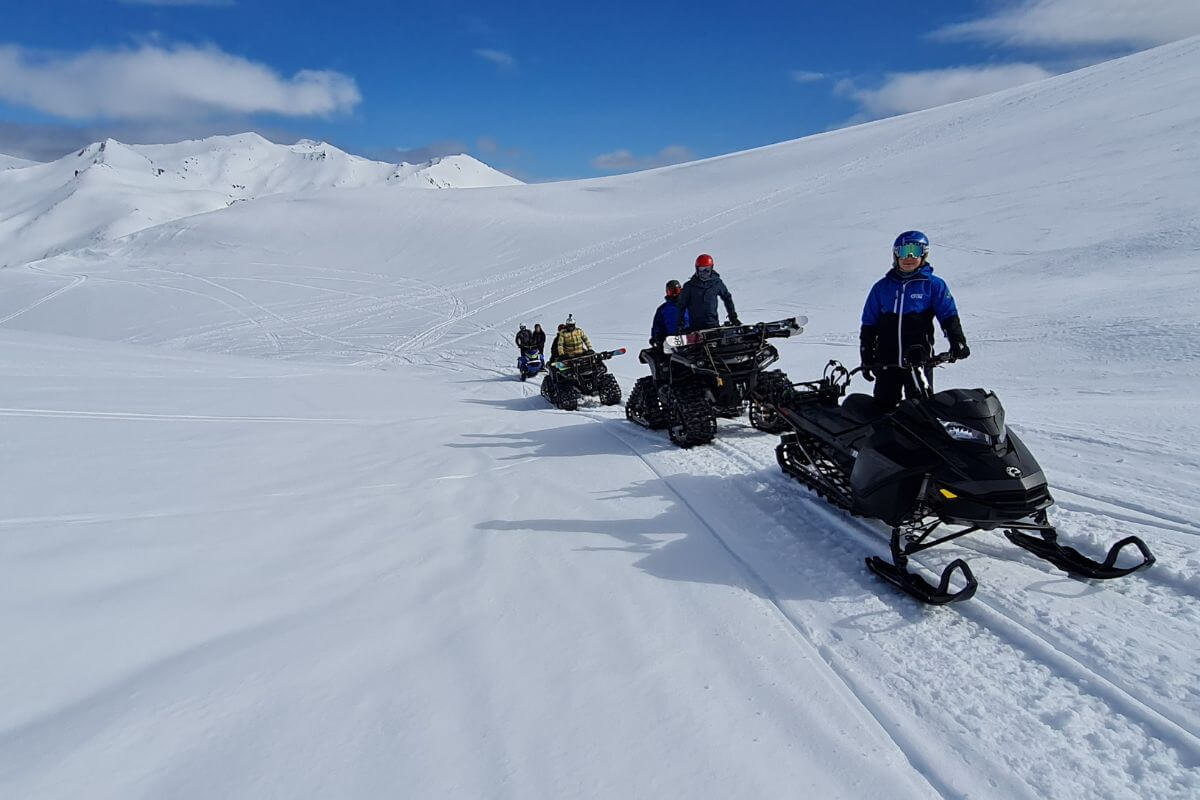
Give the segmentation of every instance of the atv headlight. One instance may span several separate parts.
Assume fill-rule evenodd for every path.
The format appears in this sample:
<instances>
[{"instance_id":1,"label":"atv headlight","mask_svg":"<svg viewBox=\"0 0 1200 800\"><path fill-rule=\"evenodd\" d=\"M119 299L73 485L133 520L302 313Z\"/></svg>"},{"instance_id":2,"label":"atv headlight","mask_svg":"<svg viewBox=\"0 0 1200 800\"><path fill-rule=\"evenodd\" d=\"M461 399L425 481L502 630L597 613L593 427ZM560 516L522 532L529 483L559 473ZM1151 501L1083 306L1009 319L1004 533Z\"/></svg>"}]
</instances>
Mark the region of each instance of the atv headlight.
<instances>
[{"instance_id":1,"label":"atv headlight","mask_svg":"<svg viewBox=\"0 0 1200 800\"><path fill-rule=\"evenodd\" d=\"M952 438L958 441L967 441L990 445L993 442L991 436L958 422L939 419L939 422L947 434Z\"/></svg>"}]
</instances>

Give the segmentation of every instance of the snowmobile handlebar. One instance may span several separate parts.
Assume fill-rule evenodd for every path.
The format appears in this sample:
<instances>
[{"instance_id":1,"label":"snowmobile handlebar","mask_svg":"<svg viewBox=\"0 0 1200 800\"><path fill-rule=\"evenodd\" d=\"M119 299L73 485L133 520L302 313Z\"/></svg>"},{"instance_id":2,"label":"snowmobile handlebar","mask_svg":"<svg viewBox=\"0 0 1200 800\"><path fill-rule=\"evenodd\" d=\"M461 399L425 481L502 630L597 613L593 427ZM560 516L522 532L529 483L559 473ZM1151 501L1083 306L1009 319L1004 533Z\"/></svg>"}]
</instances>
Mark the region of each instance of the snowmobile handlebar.
<instances>
[{"instance_id":1,"label":"snowmobile handlebar","mask_svg":"<svg viewBox=\"0 0 1200 800\"><path fill-rule=\"evenodd\" d=\"M919 345L915 345L906 356L904 360L904 369L917 369L930 368L956 362L957 358L949 351L925 357L925 350ZM849 372L850 377L861 372L865 369L875 372L885 369L897 368L898 364L877 362L869 364L862 364ZM922 351L919 355L911 351L918 348Z\"/></svg>"}]
</instances>

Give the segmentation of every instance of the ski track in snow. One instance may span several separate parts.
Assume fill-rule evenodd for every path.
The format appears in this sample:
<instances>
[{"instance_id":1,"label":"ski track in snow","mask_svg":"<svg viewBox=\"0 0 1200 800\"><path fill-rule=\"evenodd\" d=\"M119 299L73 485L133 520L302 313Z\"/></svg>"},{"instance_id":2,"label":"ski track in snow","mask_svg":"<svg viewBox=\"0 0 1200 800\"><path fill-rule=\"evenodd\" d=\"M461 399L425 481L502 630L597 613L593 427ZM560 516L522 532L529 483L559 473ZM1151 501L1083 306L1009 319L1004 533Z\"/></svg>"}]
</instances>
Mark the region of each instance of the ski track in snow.
<instances>
[{"instance_id":1,"label":"ski track in snow","mask_svg":"<svg viewBox=\"0 0 1200 800\"><path fill-rule=\"evenodd\" d=\"M1071 716L1088 714L1109 720L1106 727L1114 732L1108 748L1116 753L1145 738L1144 730L1178 752L1172 757L1145 740L1136 747L1149 760L1164 758L1177 762L1175 771L1200 768L1200 740L1185 726L1196 724L1195 707L1191 716L1183 718L1157 703L1152 707L1141 693L1129 686L1129 691L1071 657L1054 630L1030 619L1021 620L1023 615L1013 603L1000 604L987 595L992 586L984 582L978 595L982 602L953 609L980 627L968 640L978 659L981 648L988 652L984 660L1005 675L1027 674L1030 661L1046 668L1038 671L1042 687L1027 687L1034 709L1038 699L1062 694L1064 689L1050 684L1067 682L1083 709L1070 711ZM910 713L919 710L918 717L931 719L924 734L910 739L898 738L897 743L924 775L930 778L940 762L936 753L926 749L939 729L956 726L969 729L972 721L955 712L959 709L981 713L987 708L980 708L972 671L956 677L932 671L941 686L914 702L926 677L920 672L908 675L907 697L901 708L870 705L871 712L889 732L903 728ZM796 483L796 493L805 496L794 498L788 505L798 502L818 506L817 513L833 536L850 536L862 546L861 552L839 568L855 565L857 574L862 575L861 556L868 554L885 554L885 539L866 525L844 517L839 510L819 507L822 502ZM1037 771L1047 767L1036 758L1045 748L1044 734L1038 728L1054 715L1030 715L1029 751L1018 759L1012 744L1008 745L1013 761L1007 766L1015 772L1017 763L1032 766L1019 772L1031 796L1039 796ZM842 650L833 619L826 619L823 633L830 638L819 647L833 670L861 697L869 697L868 681L854 681L853 668L842 664ZM754 476L762 470L762 460L748 455L735 445L721 440L721 431L711 449L723 455L734 454L742 469L735 465L718 467L719 472ZM920 663L912 651L889 652L885 661L898 665ZM933 781L944 794L955 794L950 777ZM1112 787L1102 780L1090 790L1099 794ZM895 591L873 578L868 577L882 593ZM781 609L802 633L806 626ZM780 472L773 481L787 484L792 480ZM955 692L948 687L960 682L968 689ZM898 594L894 599L898 604L914 602ZM1138 785L1128 785L1129 796L1137 796ZM689 471L700 471L710 464L695 464ZM767 589L774 603L778 595L773 589ZM1193 674L1186 682L1194 685L1197 676ZM690 452L683 460L698 460ZM827 555L817 548L815 558ZM845 580L853 580L853 574L845 574ZM755 505L756 499L751 496L746 500ZM994 639L988 644L985 631Z\"/></svg>"}]
</instances>

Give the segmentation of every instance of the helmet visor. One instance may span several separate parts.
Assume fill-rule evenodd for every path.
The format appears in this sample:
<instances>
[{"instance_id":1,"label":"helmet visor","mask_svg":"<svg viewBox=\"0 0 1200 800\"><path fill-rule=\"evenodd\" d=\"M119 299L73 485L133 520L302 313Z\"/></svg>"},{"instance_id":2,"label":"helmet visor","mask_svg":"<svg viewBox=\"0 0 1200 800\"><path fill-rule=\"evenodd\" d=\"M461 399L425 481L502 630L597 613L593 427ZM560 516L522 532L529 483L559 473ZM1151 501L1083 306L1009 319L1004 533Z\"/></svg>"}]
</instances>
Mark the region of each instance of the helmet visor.
<instances>
[{"instance_id":1,"label":"helmet visor","mask_svg":"<svg viewBox=\"0 0 1200 800\"><path fill-rule=\"evenodd\" d=\"M904 244L894 248L894 254L897 259L916 258L924 258L927 254L928 249L924 244L912 242Z\"/></svg>"}]
</instances>

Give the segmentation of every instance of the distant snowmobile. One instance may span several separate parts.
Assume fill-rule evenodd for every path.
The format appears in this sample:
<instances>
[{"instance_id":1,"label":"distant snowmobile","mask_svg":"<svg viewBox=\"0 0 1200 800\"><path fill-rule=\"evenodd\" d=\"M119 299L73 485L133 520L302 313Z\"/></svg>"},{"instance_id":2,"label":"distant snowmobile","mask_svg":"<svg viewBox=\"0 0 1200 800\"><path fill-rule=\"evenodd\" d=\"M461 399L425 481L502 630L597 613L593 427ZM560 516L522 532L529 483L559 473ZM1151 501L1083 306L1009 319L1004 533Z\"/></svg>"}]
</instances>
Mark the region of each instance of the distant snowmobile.
<instances>
[{"instance_id":1,"label":"distant snowmobile","mask_svg":"<svg viewBox=\"0 0 1200 800\"><path fill-rule=\"evenodd\" d=\"M621 403L621 389L615 377L608 371L604 361L625 353L625 348L608 351L590 352L576 357L560 359L549 363L546 376L541 385L541 393L550 403L563 410L575 411L583 395L596 395L603 405L615 405Z\"/></svg>"},{"instance_id":2,"label":"distant snowmobile","mask_svg":"<svg viewBox=\"0 0 1200 800\"><path fill-rule=\"evenodd\" d=\"M542 355L535 347L521 348L523 349L517 360L517 366L520 376L520 380L524 381L542 371L545 365Z\"/></svg>"},{"instance_id":3,"label":"distant snowmobile","mask_svg":"<svg viewBox=\"0 0 1200 800\"><path fill-rule=\"evenodd\" d=\"M651 375L638 380L630 394L626 407L627 419L652 429L667 428L672 441L684 448L712 441L716 433L716 417L740 417L748 405L751 424L761 430L777 434L786 428L765 399L792 385L782 370L765 371L766 367L778 360L778 351L767 339L793 336L803 332L806 316L770 322L713 328L684 335L668 336L661 353L654 348L643 350L638 358L650 367Z\"/></svg>"},{"instance_id":4,"label":"distant snowmobile","mask_svg":"<svg viewBox=\"0 0 1200 800\"><path fill-rule=\"evenodd\" d=\"M907 556L974 532L1002 528L1010 541L1073 575L1089 578L1116 578L1152 564L1156 560L1140 537L1130 535L1113 545L1102 563L1058 543L1056 528L1049 523L1047 510L1053 503L1043 471L1020 439L1006 427L1003 407L994 393L980 389L952 389L933 393L925 371L953 360L948 353L931 356L918 344L905 355L921 397L903 401L895 411L879 416L870 395L851 394L839 403L857 369L849 371L837 361L830 361L821 380L798 384L776 397L776 411L791 430L783 435L775 453L783 470L827 500L853 514L878 518L892 526L890 545L892 563L875 556L865 559L872 572L926 603L942 604L970 599L978 584L966 562L957 558L945 568L936 587L907 569ZM1131 544L1142 554L1140 564L1116 566L1120 552ZM944 524L962 528L930 541L934 531ZM949 582L957 571L966 585L952 591Z\"/></svg>"}]
</instances>

